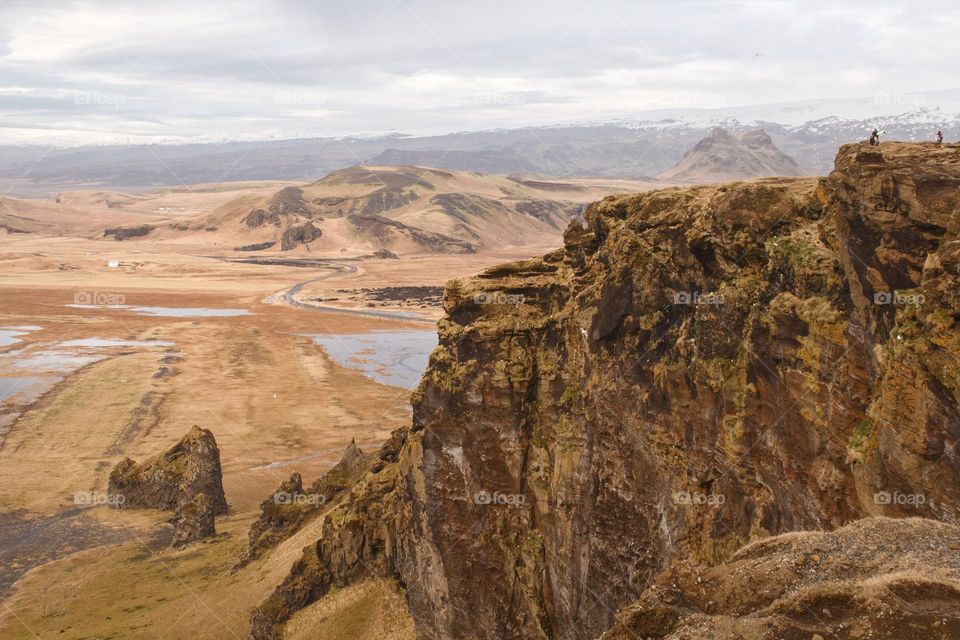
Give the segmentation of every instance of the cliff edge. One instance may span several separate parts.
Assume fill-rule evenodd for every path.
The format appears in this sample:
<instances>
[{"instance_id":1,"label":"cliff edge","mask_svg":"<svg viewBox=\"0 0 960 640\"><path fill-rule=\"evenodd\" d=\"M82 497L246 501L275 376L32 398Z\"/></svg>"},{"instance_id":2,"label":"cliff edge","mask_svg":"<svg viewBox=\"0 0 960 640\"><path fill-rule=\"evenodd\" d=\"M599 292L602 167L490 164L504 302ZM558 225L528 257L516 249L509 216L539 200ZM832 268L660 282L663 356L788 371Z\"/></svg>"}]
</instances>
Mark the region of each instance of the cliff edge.
<instances>
[{"instance_id":1,"label":"cliff edge","mask_svg":"<svg viewBox=\"0 0 960 640\"><path fill-rule=\"evenodd\" d=\"M420 638L597 639L672 566L720 567L748 544L789 532L839 529L868 516L919 517L915 528L889 529L899 537L957 521L960 504L960 334L956 327L960 310L960 146L886 143L880 147L849 145L839 150L835 170L825 179L767 179L735 184L672 189L602 200L586 210L586 226L570 225L563 248L542 258L502 266L448 285L438 347L414 398L413 427L392 463L360 480L288 579L253 615L251 638L280 638L285 620L336 585L371 576L390 576L403 583ZM734 617L757 613L747 604L727 611Z\"/></svg>"}]
</instances>

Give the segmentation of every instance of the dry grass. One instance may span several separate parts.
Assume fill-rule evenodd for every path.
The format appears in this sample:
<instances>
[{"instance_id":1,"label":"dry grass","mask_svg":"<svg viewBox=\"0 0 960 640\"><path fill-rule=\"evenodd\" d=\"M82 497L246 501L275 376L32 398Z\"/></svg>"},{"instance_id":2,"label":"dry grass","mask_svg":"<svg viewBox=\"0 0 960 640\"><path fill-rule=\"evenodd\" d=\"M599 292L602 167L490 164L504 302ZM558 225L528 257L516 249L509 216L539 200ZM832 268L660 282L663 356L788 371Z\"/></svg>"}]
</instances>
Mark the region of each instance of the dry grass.
<instances>
[{"instance_id":1,"label":"dry grass","mask_svg":"<svg viewBox=\"0 0 960 640\"><path fill-rule=\"evenodd\" d=\"M285 627L284 639L291 640L414 640L415 634L412 619L407 611L405 601L396 584L387 580L371 580L331 592L328 596L297 613Z\"/></svg>"},{"instance_id":2,"label":"dry grass","mask_svg":"<svg viewBox=\"0 0 960 640\"><path fill-rule=\"evenodd\" d=\"M37 568L20 581L13 596L0 605L0 639L13 640L53 637L74 640L94 638L155 639L159 638L209 640L246 639L250 613L285 577L291 564L301 555L303 547L319 537L322 521L316 520L275 549L271 554L235 573L230 572L245 545L250 516L230 516L217 520L218 538L178 551L156 548L144 527L157 524L158 512L120 512L97 509L98 517L115 526L124 521L141 532L133 542L90 550ZM376 640L413 639L413 627L400 591L389 581L374 581L339 590L302 612L290 624L289 638Z\"/></svg>"},{"instance_id":3,"label":"dry grass","mask_svg":"<svg viewBox=\"0 0 960 640\"><path fill-rule=\"evenodd\" d=\"M140 353L135 355L121 356L89 366L26 413L9 433L0 454L0 511L27 509L34 512L51 514L64 507L72 506L73 493L103 488L111 466L98 463L118 457L104 454L120 436L131 414L146 391L151 388L151 376L156 369L157 353Z\"/></svg>"}]
</instances>

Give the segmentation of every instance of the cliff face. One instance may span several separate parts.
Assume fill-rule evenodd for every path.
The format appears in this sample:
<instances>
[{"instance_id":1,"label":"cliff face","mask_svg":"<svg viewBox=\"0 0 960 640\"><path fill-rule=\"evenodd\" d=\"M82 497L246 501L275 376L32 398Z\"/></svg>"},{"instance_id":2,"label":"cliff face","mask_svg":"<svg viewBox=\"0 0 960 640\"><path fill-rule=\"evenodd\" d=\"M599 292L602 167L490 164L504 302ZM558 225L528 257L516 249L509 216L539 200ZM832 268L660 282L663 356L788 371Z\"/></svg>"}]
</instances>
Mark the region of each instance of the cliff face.
<instances>
[{"instance_id":1,"label":"cliff face","mask_svg":"<svg viewBox=\"0 0 960 640\"><path fill-rule=\"evenodd\" d=\"M282 483L274 493L261 503L261 515L251 526L248 536L248 550L238 566L242 566L261 555L283 540L289 537L322 512L324 508L344 492L351 488L370 471L378 466L382 467L385 463L377 453L366 454L352 441L337 464L332 467L305 490L300 473L294 473L289 480ZM406 429L394 433L390 442L394 447L405 437Z\"/></svg>"},{"instance_id":2,"label":"cliff face","mask_svg":"<svg viewBox=\"0 0 960 640\"><path fill-rule=\"evenodd\" d=\"M601 201L587 209L587 228L568 228L564 248L540 259L506 265L448 286L439 344L414 400L414 426L396 464L361 486L304 561L330 585L372 573L401 579L421 638L596 638L672 564L721 564L746 542L789 531L837 528L866 515L920 516L953 521L960 503L959 417L960 369L957 316L960 311L960 154L957 147L885 144L878 149L856 144L840 149L836 170L825 180L772 179L733 185L674 189ZM324 592L301 572L287 581L258 615L275 625L254 624L255 638L278 633L286 611L306 605Z\"/></svg>"},{"instance_id":3,"label":"cliff face","mask_svg":"<svg viewBox=\"0 0 960 640\"><path fill-rule=\"evenodd\" d=\"M324 517L322 538L304 549L302 557L293 565L287 579L252 613L249 639L254 640L272 640L282 636L284 623L297 611L326 595L332 588L345 586L367 578L399 578L400 565L404 558L410 558L404 570L413 568L413 559L424 555L411 551L418 542L411 527L410 500L407 480L412 474L411 459L418 460L419 448L412 442L407 429L397 429L375 455L361 454L368 471L359 479L353 474L361 460L348 449L341 463L314 484L314 490L341 484L351 485L347 496L336 495ZM303 523L288 518L281 526L271 527L271 545L279 542L281 534L294 532ZM251 528L251 550L255 543L254 532L262 531L265 518Z\"/></svg>"}]
</instances>

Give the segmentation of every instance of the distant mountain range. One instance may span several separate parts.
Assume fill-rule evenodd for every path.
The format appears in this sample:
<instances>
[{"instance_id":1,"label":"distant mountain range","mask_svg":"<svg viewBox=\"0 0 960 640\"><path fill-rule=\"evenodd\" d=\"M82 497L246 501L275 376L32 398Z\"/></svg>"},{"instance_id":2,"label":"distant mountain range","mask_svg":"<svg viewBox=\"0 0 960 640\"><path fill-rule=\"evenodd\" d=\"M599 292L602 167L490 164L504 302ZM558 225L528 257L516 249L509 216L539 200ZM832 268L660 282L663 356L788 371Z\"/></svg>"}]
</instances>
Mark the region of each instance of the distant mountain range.
<instances>
[{"instance_id":1,"label":"distant mountain range","mask_svg":"<svg viewBox=\"0 0 960 640\"><path fill-rule=\"evenodd\" d=\"M802 174L826 174L840 144L867 138L874 126L886 130L886 139L931 140L939 128L950 141L960 137L960 89L933 93L904 95L878 94L871 98L709 109L691 109L649 112L613 121L460 133L419 137L404 136L328 138L177 144L129 144L57 148L53 147L0 145L0 191L10 190L10 195L46 195L64 188L159 186L264 179L314 180L333 171L353 165L419 165L451 170L510 175L647 179L669 170L695 145L719 126L736 135L762 128L776 146L796 161Z\"/></svg>"}]
</instances>

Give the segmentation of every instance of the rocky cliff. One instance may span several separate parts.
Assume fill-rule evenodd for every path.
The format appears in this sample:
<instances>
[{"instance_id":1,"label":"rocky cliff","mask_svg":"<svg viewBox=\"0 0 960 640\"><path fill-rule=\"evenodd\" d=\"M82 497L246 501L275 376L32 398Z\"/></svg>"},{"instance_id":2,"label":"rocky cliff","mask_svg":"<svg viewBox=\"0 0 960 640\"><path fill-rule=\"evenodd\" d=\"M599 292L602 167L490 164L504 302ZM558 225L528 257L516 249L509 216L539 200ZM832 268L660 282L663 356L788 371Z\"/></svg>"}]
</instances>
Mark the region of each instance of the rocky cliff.
<instances>
[{"instance_id":1,"label":"rocky cliff","mask_svg":"<svg viewBox=\"0 0 960 640\"><path fill-rule=\"evenodd\" d=\"M295 472L289 480L283 482L274 493L261 503L261 516L252 524L248 536L248 549L238 568L258 557L281 541L286 539L316 517L340 495L357 484L363 476L375 468L383 467L384 462L379 453L365 454L352 440L338 463L328 470L309 487L304 488L301 475ZM384 450L388 450L392 444L395 450L405 437L406 429L400 429L393 433Z\"/></svg>"},{"instance_id":2,"label":"rocky cliff","mask_svg":"<svg viewBox=\"0 0 960 640\"><path fill-rule=\"evenodd\" d=\"M826 180L782 179L668 190L603 200L587 209L585 228L575 224L566 231L564 248L537 260L506 265L448 286L438 348L414 398L413 428L394 462L360 480L283 585L254 615L251 638L278 637L290 613L318 599L332 586L373 575L395 577L405 585L410 608L422 638L596 638L611 628L618 610L636 601L672 566L721 566L746 544L790 531L837 529L868 515L921 516L920 531L957 518L960 501L960 414L960 332L956 329L960 305L960 147L887 143L878 148L852 144L840 149L835 170ZM746 601L725 615L748 616L761 601Z\"/></svg>"}]
</instances>

